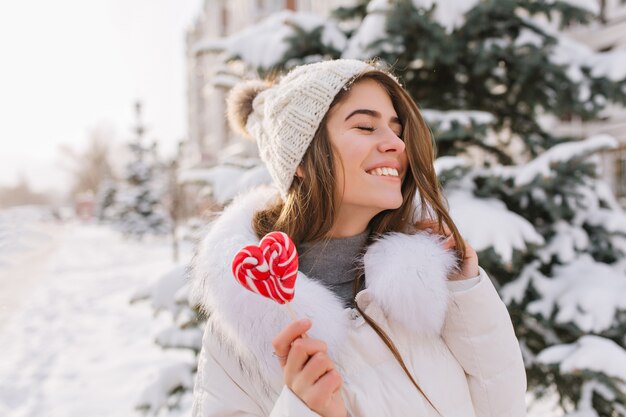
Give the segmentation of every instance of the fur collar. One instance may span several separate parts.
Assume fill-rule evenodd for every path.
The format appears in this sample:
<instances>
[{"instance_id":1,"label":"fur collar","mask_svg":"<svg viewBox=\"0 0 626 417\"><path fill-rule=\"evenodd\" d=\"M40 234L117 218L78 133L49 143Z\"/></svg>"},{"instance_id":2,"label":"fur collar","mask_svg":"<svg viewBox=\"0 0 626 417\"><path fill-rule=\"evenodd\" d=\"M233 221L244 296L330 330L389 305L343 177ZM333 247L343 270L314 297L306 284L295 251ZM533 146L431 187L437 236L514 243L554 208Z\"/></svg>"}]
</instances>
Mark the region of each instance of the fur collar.
<instances>
[{"instance_id":1,"label":"fur collar","mask_svg":"<svg viewBox=\"0 0 626 417\"><path fill-rule=\"evenodd\" d=\"M272 353L271 341L290 320L285 307L242 288L232 276L231 261L238 250L249 244L258 244L258 240L252 228L251 221L254 212L266 206L278 196L274 188L260 187L236 199L213 224L201 244L194 260L192 287L192 302L207 312L209 328L252 378L260 381L267 391L280 390L283 376ZM454 256L442 248L437 238L423 233L412 235L390 233L377 240L368 248L364 258L366 288L360 295L367 293L367 299L376 303L389 319L400 323L410 331L424 335L441 333L448 301L448 291L445 283L448 272L454 263ZM350 312L334 294L321 284L299 273L291 306L299 318L309 317L314 323L309 336L324 340L329 345L329 353L338 352L345 341L350 324Z\"/></svg>"}]
</instances>

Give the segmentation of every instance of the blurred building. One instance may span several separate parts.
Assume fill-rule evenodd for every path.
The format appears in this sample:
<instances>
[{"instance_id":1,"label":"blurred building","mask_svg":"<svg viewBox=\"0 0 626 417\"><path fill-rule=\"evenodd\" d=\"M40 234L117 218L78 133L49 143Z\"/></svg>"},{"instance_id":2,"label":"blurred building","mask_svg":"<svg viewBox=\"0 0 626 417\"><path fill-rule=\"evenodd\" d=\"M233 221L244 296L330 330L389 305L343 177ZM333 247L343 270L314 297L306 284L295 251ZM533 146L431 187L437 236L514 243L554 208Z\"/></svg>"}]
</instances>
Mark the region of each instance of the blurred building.
<instances>
[{"instance_id":1,"label":"blurred building","mask_svg":"<svg viewBox=\"0 0 626 417\"><path fill-rule=\"evenodd\" d=\"M218 152L221 158L230 155L243 156L256 154L256 146L248 141L239 141L229 130L225 115L225 98L233 80L228 80L229 75L217 55L206 51L206 47L199 48L199 45L228 36L256 23L273 13L283 10L311 12L323 16L328 15L335 7L352 4L355 0L205 0L201 14L187 34L187 91L189 138L192 145L188 151L196 158L196 163L207 167L218 162Z\"/></svg>"},{"instance_id":2,"label":"blurred building","mask_svg":"<svg viewBox=\"0 0 626 417\"><path fill-rule=\"evenodd\" d=\"M584 137L599 133L605 133L617 138L620 143L620 148L602 153L604 176L611 186L622 205L626 207L626 109L622 107L610 107L603 113L600 121L589 123L574 122L565 127L566 132L575 136ZM626 51L626 2L622 0L587 0L597 2L600 10L600 21L586 27L573 28L568 35L597 51L605 52L618 51Z\"/></svg>"}]
</instances>

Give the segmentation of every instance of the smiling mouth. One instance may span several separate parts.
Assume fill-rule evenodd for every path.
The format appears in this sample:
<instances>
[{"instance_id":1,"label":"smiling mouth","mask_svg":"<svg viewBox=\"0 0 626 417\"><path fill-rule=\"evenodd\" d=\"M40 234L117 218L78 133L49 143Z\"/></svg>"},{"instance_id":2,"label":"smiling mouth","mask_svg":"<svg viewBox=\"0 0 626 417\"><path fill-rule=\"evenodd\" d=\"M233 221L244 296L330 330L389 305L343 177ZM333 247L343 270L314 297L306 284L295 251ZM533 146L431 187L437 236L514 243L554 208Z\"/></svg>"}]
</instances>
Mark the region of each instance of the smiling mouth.
<instances>
[{"instance_id":1,"label":"smiling mouth","mask_svg":"<svg viewBox=\"0 0 626 417\"><path fill-rule=\"evenodd\" d=\"M399 177L398 169L385 167L383 168L376 168L366 172L369 174L374 176L393 177Z\"/></svg>"}]
</instances>

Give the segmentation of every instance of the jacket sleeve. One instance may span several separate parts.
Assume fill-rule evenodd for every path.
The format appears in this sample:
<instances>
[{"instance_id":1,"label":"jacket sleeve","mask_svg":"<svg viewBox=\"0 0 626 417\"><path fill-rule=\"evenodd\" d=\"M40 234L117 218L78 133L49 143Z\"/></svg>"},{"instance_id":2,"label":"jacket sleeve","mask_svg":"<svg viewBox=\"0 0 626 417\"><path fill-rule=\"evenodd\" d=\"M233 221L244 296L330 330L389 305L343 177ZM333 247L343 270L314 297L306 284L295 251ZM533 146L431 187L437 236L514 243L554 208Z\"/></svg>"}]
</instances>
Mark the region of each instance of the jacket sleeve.
<instances>
[{"instance_id":1,"label":"jacket sleeve","mask_svg":"<svg viewBox=\"0 0 626 417\"><path fill-rule=\"evenodd\" d=\"M466 373L476 417L525 416L525 403L526 375L519 345L506 307L500 298L485 271L481 267L480 281L467 290L451 292L451 300L443 331L443 338L451 351Z\"/></svg>"},{"instance_id":2,"label":"jacket sleeve","mask_svg":"<svg viewBox=\"0 0 626 417\"><path fill-rule=\"evenodd\" d=\"M198 368L194 388L192 412L192 417L265 417L266 415L259 404L243 387L246 382L239 380L238 375L230 375L225 369L238 369L237 367L227 366L220 362L210 347L206 343L207 335L205 335L205 342L199 355ZM308 408L288 387L284 386L268 417L321 417Z\"/></svg>"}]
</instances>

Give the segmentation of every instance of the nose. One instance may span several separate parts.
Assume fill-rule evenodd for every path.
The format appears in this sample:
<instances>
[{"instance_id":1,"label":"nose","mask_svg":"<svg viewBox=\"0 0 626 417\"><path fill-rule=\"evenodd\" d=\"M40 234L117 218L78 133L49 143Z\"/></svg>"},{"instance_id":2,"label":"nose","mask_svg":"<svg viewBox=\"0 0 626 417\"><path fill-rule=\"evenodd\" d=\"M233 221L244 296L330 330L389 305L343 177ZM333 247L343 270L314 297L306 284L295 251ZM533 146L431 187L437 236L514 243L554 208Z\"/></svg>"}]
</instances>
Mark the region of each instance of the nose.
<instances>
[{"instance_id":1,"label":"nose","mask_svg":"<svg viewBox=\"0 0 626 417\"><path fill-rule=\"evenodd\" d=\"M405 144L403 140L397 136L395 132L391 128L387 127L388 128L382 129L381 135L381 139L378 145L378 148L381 153L392 152L403 153L405 149Z\"/></svg>"}]
</instances>

